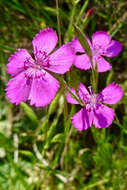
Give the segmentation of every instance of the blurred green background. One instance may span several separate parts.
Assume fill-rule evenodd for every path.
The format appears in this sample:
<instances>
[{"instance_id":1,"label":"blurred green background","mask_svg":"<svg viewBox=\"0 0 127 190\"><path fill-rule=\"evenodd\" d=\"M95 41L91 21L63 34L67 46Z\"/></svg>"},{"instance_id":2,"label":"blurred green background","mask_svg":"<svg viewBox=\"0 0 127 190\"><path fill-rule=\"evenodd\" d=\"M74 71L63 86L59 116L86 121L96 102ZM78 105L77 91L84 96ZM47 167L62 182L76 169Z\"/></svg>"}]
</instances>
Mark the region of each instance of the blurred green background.
<instances>
[{"instance_id":1,"label":"blurred green background","mask_svg":"<svg viewBox=\"0 0 127 190\"><path fill-rule=\"evenodd\" d=\"M21 103L18 107L9 103L5 96L5 91L6 83L10 77L7 73L6 65L8 62L8 57L19 48L26 48L32 54L32 39L39 30L46 27L51 27L58 32L57 25L56 4L55 0L0 0L0 190L79 190L127 190L127 11L127 2L123 0L59 0L59 6L61 25L62 42L64 43L71 40L74 36L74 32L72 24L74 21L89 37L94 32L98 30L104 30L109 32L113 38L121 42L123 46L123 50L117 58L108 59L114 68L110 71L99 75L99 90L103 89L105 86L113 81L119 83L123 88L124 92L124 96L120 103L114 106L116 113L116 117L112 125L106 129L98 130L93 127L87 131L79 132L71 126L71 116L81 107L75 107L67 104L65 100L64 87L60 90L52 104L44 108L29 108L29 104ZM75 68L72 71L71 79L67 73L65 78L68 82L75 81L90 85L90 71L82 71ZM93 7L93 13L86 23L86 17L88 9Z\"/></svg>"}]
</instances>

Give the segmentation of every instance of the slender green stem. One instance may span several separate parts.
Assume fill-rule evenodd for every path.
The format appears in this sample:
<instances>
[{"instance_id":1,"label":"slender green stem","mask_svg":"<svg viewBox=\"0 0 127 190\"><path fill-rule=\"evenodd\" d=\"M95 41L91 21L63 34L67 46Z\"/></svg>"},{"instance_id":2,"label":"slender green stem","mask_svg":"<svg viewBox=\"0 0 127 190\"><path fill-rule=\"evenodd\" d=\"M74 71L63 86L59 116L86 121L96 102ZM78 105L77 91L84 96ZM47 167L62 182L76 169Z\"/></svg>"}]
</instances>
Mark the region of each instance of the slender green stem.
<instances>
[{"instance_id":1,"label":"slender green stem","mask_svg":"<svg viewBox=\"0 0 127 190\"><path fill-rule=\"evenodd\" d=\"M92 79L91 83L92 81L92 86L95 92L97 91L96 84L96 71L95 73L96 69L94 67L93 63L92 52L91 48L88 42L87 38L84 34L82 30L76 25L73 23L74 29L75 29L75 33L84 50L85 50L85 52L88 56L90 60L91 64L92 72Z\"/></svg>"},{"instance_id":2,"label":"slender green stem","mask_svg":"<svg viewBox=\"0 0 127 190\"><path fill-rule=\"evenodd\" d=\"M117 21L108 32L111 37L115 36L115 35L120 29L121 27L122 29L123 24L124 26L125 21L127 18L127 13L124 13L122 17L117 20Z\"/></svg>"},{"instance_id":3,"label":"slender green stem","mask_svg":"<svg viewBox=\"0 0 127 190\"><path fill-rule=\"evenodd\" d=\"M17 163L18 161L18 157L19 153L18 148L18 136L16 132L13 136L14 142L14 149L15 147L14 156L14 162Z\"/></svg>"},{"instance_id":4,"label":"slender green stem","mask_svg":"<svg viewBox=\"0 0 127 190\"><path fill-rule=\"evenodd\" d=\"M115 115L115 119L114 123L117 124L122 130L122 125L121 125L119 120L116 114Z\"/></svg>"},{"instance_id":5,"label":"slender green stem","mask_svg":"<svg viewBox=\"0 0 127 190\"><path fill-rule=\"evenodd\" d=\"M81 106L84 106L85 104L81 99L80 97L80 99L71 91L66 82L63 78L62 81L64 84L65 88L71 95L76 101L78 101Z\"/></svg>"},{"instance_id":6,"label":"slender green stem","mask_svg":"<svg viewBox=\"0 0 127 190\"><path fill-rule=\"evenodd\" d=\"M116 33L120 30L121 27L122 29L123 23L120 23L114 31L113 30L111 34L109 33L111 37L114 37Z\"/></svg>"},{"instance_id":7,"label":"slender green stem","mask_svg":"<svg viewBox=\"0 0 127 190\"><path fill-rule=\"evenodd\" d=\"M110 180L108 179L105 179L101 180L92 184L88 185L88 186L83 188L82 190L86 190L91 189L97 186L99 186L108 182Z\"/></svg>"},{"instance_id":8,"label":"slender green stem","mask_svg":"<svg viewBox=\"0 0 127 190\"><path fill-rule=\"evenodd\" d=\"M46 139L42 152L43 158L44 156L46 151L49 147L51 143L51 140L55 132L57 123L58 123L59 118L63 111L64 107L64 98L65 97L61 96L61 101L59 101L59 105L56 116L52 122L49 129L48 130Z\"/></svg>"},{"instance_id":9,"label":"slender green stem","mask_svg":"<svg viewBox=\"0 0 127 190\"><path fill-rule=\"evenodd\" d=\"M79 94L78 89L74 90L76 91L76 94L79 99L80 102L84 104L84 103L81 98Z\"/></svg>"},{"instance_id":10,"label":"slender green stem","mask_svg":"<svg viewBox=\"0 0 127 190\"><path fill-rule=\"evenodd\" d=\"M76 10L76 5L78 4L74 2L73 5L71 15L69 24L68 28L67 32L68 30L67 35L67 40L70 41L71 39L73 29L72 24L73 23Z\"/></svg>"},{"instance_id":11,"label":"slender green stem","mask_svg":"<svg viewBox=\"0 0 127 190\"><path fill-rule=\"evenodd\" d=\"M68 104L67 103L65 93L64 95L64 126L66 126L66 122L68 117Z\"/></svg>"},{"instance_id":12,"label":"slender green stem","mask_svg":"<svg viewBox=\"0 0 127 190\"><path fill-rule=\"evenodd\" d=\"M87 14L83 20L81 29L82 29L84 32L90 20L90 17L88 17Z\"/></svg>"},{"instance_id":13,"label":"slender green stem","mask_svg":"<svg viewBox=\"0 0 127 190\"><path fill-rule=\"evenodd\" d=\"M92 57L88 57L90 58L91 65L92 75L92 86L95 93L97 93L97 86L96 73L95 69L94 69Z\"/></svg>"},{"instance_id":14,"label":"slender green stem","mask_svg":"<svg viewBox=\"0 0 127 190\"><path fill-rule=\"evenodd\" d=\"M90 0L86 0L83 5L80 11L76 21L76 25L78 25L79 21L80 20L82 15L85 11L87 8L89 1Z\"/></svg>"},{"instance_id":15,"label":"slender green stem","mask_svg":"<svg viewBox=\"0 0 127 190\"><path fill-rule=\"evenodd\" d=\"M56 5L57 17L57 21L58 29L59 43L59 47L60 47L62 43L61 38L61 32L60 21L59 8L58 0L56 0Z\"/></svg>"},{"instance_id":16,"label":"slender green stem","mask_svg":"<svg viewBox=\"0 0 127 190\"><path fill-rule=\"evenodd\" d=\"M120 127L121 130L122 128L122 130L126 135L127 133L127 131L120 122L116 114L115 113L115 118L114 123Z\"/></svg>"}]
</instances>

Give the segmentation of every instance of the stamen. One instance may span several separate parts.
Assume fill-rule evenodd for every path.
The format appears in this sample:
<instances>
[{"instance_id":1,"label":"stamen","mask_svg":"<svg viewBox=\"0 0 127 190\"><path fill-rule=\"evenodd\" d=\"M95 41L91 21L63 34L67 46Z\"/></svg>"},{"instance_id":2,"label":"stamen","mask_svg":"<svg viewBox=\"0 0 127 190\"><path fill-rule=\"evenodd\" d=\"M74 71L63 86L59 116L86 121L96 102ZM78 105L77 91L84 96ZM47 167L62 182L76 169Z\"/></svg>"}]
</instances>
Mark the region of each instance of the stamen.
<instances>
[{"instance_id":1,"label":"stamen","mask_svg":"<svg viewBox=\"0 0 127 190\"><path fill-rule=\"evenodd\" d=\"M41 68L45 67L49 67L50 65L50 61L48 56L47 58L47 53L44 51L39 50L38 52L36 49L35 57L35 61L36 59L35 64L40 66Z\"/></svg>"},{"instance_id":2,"label":"stamen","mask_svg":"<svg viewBox=\"0 0 127 190\"><path fill-rule=\"evenodd\" d=\"M26 58L26 60L24 62L24 68L25 72L24 74L25 78L29 79L27 80L27 84L29 85L29 81L32 79L44 80L46 82L47 80L45 78L46 72L44 70L45 67L49 67L50 65L50 61L48 56L47 58L47 55L45 51L41 51L40 49L39 52L35 46L35 61L33 62L29 59L31 59L30 57Z\"/></svg>"},{"instance_id":3,"label":"stamen","mask_svg":"<svg viewBox=\"0 0 127 190\"><path fill-rule=\"evenodd\" d=\"M92 87L90 85L88 88L91 95L93 95Z\"/></svg>"},{"instance_id":4,"label":"stamen","mask_svg":"<svg viewBox=\"0 0 127 190\"><path fill-rule=\"evenodd\" d=\"M31 66L33 65L31 61L29 60L32 58L29 57L28 56L24 62L24 70L25 70Z\"/></svg>"},{"instance_id":5,"label":"stamen","mask_svg":"<svg viewBox=\"0 0 127 190\"><path fill-rule=\"evenodd\" d=\"M49 57L44 61L43 66L44 67L49 67L50 66L50 62Z\"/></svg>"},{"instance_id":6,"label":"stamen","mask_svg":"<svg viewBox=\"0 0 127 190\"><path fill-rule=\"evenodd\" d=\"M41 70L36 70L33 68L29 68L29 70L28 68L24 74L25 78L30 79L41 79L46 81L45 78L46 72L45 72Z\"/></svg>"},{"instance_id":7,"label":"stamen","mask_svg":"<svg viewBox=\"0 0 127 190\"><path fill-rule=\"evenodd\" d=\"M100 106L100 100L97 94L91 94L88 98L87 96L85 103L86 103L86 107L87 111L90 111L88 112L93 111L94 111L98 109Z\"/></svg>"},{"instance_id":8,"label":"stamen","mask_svg":"<svg viewBox=\"0 0 127 190\"><path fill-rule=\"evenodd\" d=\"M35 48L36 50L34 56L35 54L35 58L37 62L43 62L44 60L45 58L46 60L47 55L48 54L44 51L39 50L39 52L35 46Z\"/></svg>"}]
</instances>

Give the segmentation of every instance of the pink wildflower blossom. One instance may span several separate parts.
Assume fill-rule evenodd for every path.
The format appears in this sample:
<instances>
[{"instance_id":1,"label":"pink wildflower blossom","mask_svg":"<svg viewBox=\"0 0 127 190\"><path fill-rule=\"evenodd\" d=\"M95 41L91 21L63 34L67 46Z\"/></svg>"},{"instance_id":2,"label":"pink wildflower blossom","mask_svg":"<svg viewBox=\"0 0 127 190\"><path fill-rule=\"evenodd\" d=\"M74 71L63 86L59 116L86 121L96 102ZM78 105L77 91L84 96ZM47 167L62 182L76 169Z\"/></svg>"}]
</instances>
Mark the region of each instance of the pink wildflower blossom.
<instances>
[{"instance_id":1,"label":"pink wildflower blossom","mask_svg":"<svg viewBox=\"0 0 127 190\"><path fill-rule=\"evenodd\" d=\"M101 31L96 31L92 36L92 44L90 41L88 37L87 38L88 42L92 52L92 58L94 67L96 62L97 64L98 72L104 72L109 70L113 67L103 58L103 56L110 57L114 57L118 55L121 51L122 50L122 46L121 43L115 40L112 40L110 36L109 36L107 32ZM87 55L81 45L77 39L76 37L72 42L73 47L74 47L76 52L80 52L83 54L79 55L76 55L76 56L74 64L77 68L84 70L87 70L91 68L91 65L89 57Z\"/></svg>"},{"instance_id":2,"label":"pink wildflower blossom","mask_svg":"<svg viewBox=\"0 0 127 190\"><path fill-rule=\"evenodd\" d=\"M94 94L89 86L89 92L86 88L82 83L80 83L78 91L81 98L84 103L84 105L82 109L77 113L73 115L72 120L73 126L79 130L79 131L83 130L87 130L92 124L97 128L102 128L109 127L111 124L114 118L114 110L103 104L116 104L122 98L123 94L122 88L117 84L113 83L109 84L103 91L98 94ZM70 93L68 93L66 97L68 102L72 104L78 104L80 103L73 98L72 97ZM70 87L71 91L76 95L76 94L75 90Z\"/></svg>"},{"instance_id":3,"label":"pink wildflower blossom","mask_svg":"<svg viewBox=\"0 0 127 190\"><path fill-rule=\"evenodd\" d=\"M69 43L62 46L57 50L55 52L51 53L55 47L57 42L57 35L55 31L50 28L46 28L48 29L41 30L34 38L32 42L33 46L33 51L35 59L32 58L26 49L20 49L16 52L9 58L9 62L7 66L9 74L13 77L7 84L6 94L9 99L11 103L16 103L17 106L21 101L25 102L26 100L30 100L30 104L38 107L46 105L50 103L53 98L54 98L59 87L59 83L48 71L55 72L53 73L63 74L68 71L71 66L73 61L74 55L72 48Z\"/></svg>"}]
</instances>

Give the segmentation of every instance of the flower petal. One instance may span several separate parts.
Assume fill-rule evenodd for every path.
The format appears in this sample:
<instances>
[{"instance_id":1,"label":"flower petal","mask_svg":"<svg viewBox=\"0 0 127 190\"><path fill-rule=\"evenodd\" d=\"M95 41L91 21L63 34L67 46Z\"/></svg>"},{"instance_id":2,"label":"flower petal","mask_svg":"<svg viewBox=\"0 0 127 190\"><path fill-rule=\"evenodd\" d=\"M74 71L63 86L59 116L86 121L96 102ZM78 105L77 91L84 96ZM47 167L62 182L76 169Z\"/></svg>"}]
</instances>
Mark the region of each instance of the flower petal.
<instances>
[{"instance_id":1,"label":"flower petal","mask_svg":"<svg viewBox=\"0 0 127 190\"><path fill-rule=\"evenodd\" d=\"M103 48L108 45L111 41L111 39L107 32L103 31L99 31L95 32L92 36L92 42L93 46L100 46L100 48Z\"/></svg>"},{"instance_id":2,"label":"flower petal","mask_svg":"<svg viewBox=\"0 0 127 190\"><path fill-rule=\"evenodd\" d=\"M100 109L98 109L94 112L93 123L96 128L102 128L109 127L109 125L111 125L114 118L114 110L104 105L102 105L98 108Z\"/></svg>"},{"instance_id":3,"label":"flower petal","mask_svg":"<svg viewBox=\"0 0 127 190\"><path fill-rule=\"evenodd\" d=\"M92 51L93 47L93 46L88 36L85 34L85 36L91 49Z\"/></svg>"},{"instance_id":4,"label":"flower petal","mask_svg":"<svg viewBox=\"0 0 127 190\"><path fill-rule=\"evenodd\" d=\"M92 124L92 112L88 112L87 113L86 108L82 108L79 112L73 115L72 120L73 126L79 130L79 131L83 130L87 130Z\"/></svg>"},{"instance_id":5,"label":"flower petal","mask_svg":"<svg viewBox=\"0 0 127 190\"><path fill-rule=\"evenodd\" d=\"M85 54L85 51L78 40L76 36L75 39L72 40L72 46L74 49L76 56L75 54L74 64L77 68L85 70L87 70L91 68L91 65L89 57ZM88 37L86 36L87 39L90 46L91 48L92 46L92 45Z\"/></svg>"},{"instance_id":6,"label":"flower petal","mask_svg":"<svg viewBox=\"0 0 127 190\"><path fill-rule=\"evenodd\" d=\"M28 79L25 78L24 72L23 72L21 73L15 77L9 80L8 84L7 82L6 94L9 99L11 103L16 103L16 105L20 103L21 102L25 102L27 99L28 98L31 86L31 79L29 82Z\"/></svg>"},{"instance_id":7,"label":"flower petal","mask_svg":"<svg viewBox=\"0 0 127 190\"><path fill-rule=\"evenodd\" d=\"M89 57L88 58L87 54L82 54L84 55L76 55L75 58L74 63L75 67L76 67L82 70L87 70L91 68L91 65Z\"/></svg>"},{"instance_id":8,"label":"flower petal","mask_svg":"<svg viewBox=\"0 0 127 190\"><path fill-rule=\"evenodd\" d=\"M80 82L79 89L79 94L82 100L85 102L85 101L87 98L88 97L91 95L89 93L85 86L81 83Z\"/></svg>"},{"instance_id":9,"label":"flower petal","mask_svg":"<svg viewBox=\"0 0 127 190\"><path fill-rule=\"evenodd\" d=\"M62 46L57 50L55 52L48 56L49 60L49 66L45 66L45 70L46 69L53 72L60 74L63 74L69 70L73 62L74 58L74 53L73 48L72 48L70 43L68 43Z\"/></svg>"},{"instance_id":10,"label":"flower petal","mask_svg":"<svg viewBox=\"0 0 127 190\"><path fill-rule=\"evenodd\" d=\"M115 40L112 40L111 42L106 49L104 54L102 54L108 57L114 57L118 55L121 51L122 50L122 46L120 42Z\"/></svg>"},{"instance_id":11,"label":"flower petal","mask_svg":"<svg viewBox=\"0 0 127 190\"><path fill-rule=\"evenodd\" d=\"M85 52L82 46L78 40L76 36L72 41L71 43L73 48L74 48L75 52L83 52L81 53Z\"/></svg>"},{"instance_id":12,"label":"flower petal","mask_svg":"<svg viewBox=\"0 0 127 190\"><path fill-rule=\"evenodd\" d=\"M36 36L34 37L32 42L34 51L34 55L36 55L37 51L46 52L48 54L55 48L57 41L57 35L55 31L51 28L48 28L41 30L40 33L36 34Z\"/></svg>"},{"instance_id":13,"label":"flower petal","mask_svg":"<svg viewBox=\"0 0 127 190\"><path fill-rule=\"evenodd\" d=\"M79 102L74 99L69 92L68 94L67 92L66 98L67 102L71 104L79 104ZM70 88L70 89L75 96L77 97L75 90L71 87Z\"/></svg>"},{"instance_id":14,"label":"flower petal","mask_svg":"<svg viewBox=\"0 0 127 190\"><path fill-rule=\"evenodd\" d=\"M95 66L95 61L97 61L97 66L98 72L105 72L111 69L113 67L101 56L95 56L93 59L93 63Z\"/></svg>"},{"instance_id":15,"label":"flower petal","mask_svg":"<svg viewBox=\"0 0 127 190\"><path fill-rule=\"evenodd\" d=\"M30 100L30 104L33 105L35 105L37 107L45 106L51 102L55 96L57 91L59 87L58 81L48 73L46 71L45 74L42 78L38 79L33 79L32 86L31 84L31 89L28 99Z\"/></svg>"},{"instance_id":16,"label":"flower petal","mask_svg":"<svg viewBox=\"0 0 127 190\"><path fill-rule=\"evenodd\" d=\"M71 41L72 45L74 48L76 52L85 52L84 48L82 46L76 36L72 41L72 43ZM90 40L86 34L85 35L85 36L91 49L92 49L92 45L90 41Z\"/></svg>"},{"instance_id":17,"label":"flower petal","mask_svg":"<svg viewBox=\"0 0 127 190\"><path fill-rule=\"evenodd\" d=\"M110 84L105 88L104 89L100 94L101 94L103 98L102 102L106 104L115 104L120 101L121 97L122 99L123 93L122 89L118 84L112 83Z\"/></svg>"},{"instance_id":18,"label":"flower petal","mask_svg":"<svg viewBox=\"0 0 127 190\"><path fill-rule=\"evenodd\" d=\"M27 60L29 60L32 64L33 62L34 61L30 55L27 51L26 49L18 49L18 51L11 55L8 60L9 60L9 63L7 65L7 69L9 74L11 74L11 76L15 76L21 72L24 71L24 62Z\"/></svg>"}]
</instances>

